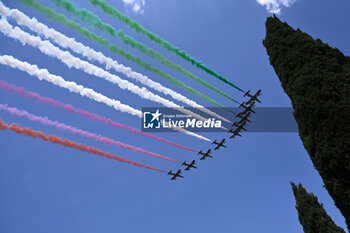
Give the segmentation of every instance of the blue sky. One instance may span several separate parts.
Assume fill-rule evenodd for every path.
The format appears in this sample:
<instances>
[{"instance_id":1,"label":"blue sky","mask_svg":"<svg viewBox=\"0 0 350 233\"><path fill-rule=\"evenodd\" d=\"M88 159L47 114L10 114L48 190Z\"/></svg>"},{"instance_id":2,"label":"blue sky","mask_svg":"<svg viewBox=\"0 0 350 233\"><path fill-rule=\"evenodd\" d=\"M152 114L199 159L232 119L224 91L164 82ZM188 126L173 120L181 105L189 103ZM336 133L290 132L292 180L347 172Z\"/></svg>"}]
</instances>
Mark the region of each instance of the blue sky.
<instances>
[{"instance_id":1,"label":"blue sky","mask_svg":"<svg viewBox=\"0 0 350 233\"><path fill-rule=\"evenodd\" d=\"M26 232L30 233L93 232L121 232L125 233L148 232L231 232L248 233L252 232L287 233L302 232L295 208L295 202L289 182L302 183L307 190L316 194L336 223L345 228L344 219L335 207L305 150L297 133L245 133L242 138L228 141L228 149L215 152L213 159L200 162L198 170L185 173L186 178L172 183L166 175L99 157L86 153L6 131L0 133L1 148L0 165L0 231L6 233ZM135 11L134 4L108 0L112 5L147 28L184 50L244 89L263 89L262 107L290 107L290 102L272 68L262 42L265 36L265 19L271 14L254 0L219 0L192 0L153 0L139 1L141 9ZM281 8L280 18L334 47L339 48L345 55L350 55L350 33L348 29L350 2L345 0L329 1L297 0L292 6ZM0 91L0 102L65 123L180 160L190 160L199 158L196 154L173 147L96 122L15 95ZM140 98L105 81L74 69L70 69L54 58L45 56L33 47L25 46L0 34L0 54L7 54L47 69L52 73L89 87L137 108L159 106L155 103ZM37 79L22 72L0 65L1 79L41 94L111 118L134 127L140 127L139 119ZM162 169L178 169L177 164L145 156L51 128L0 112L0 118L9 123L13 122L78 142L88 144L112 153ZM194 95L190 94L102 47L16 1L3 0L8 7L15 8L57 30L101 52L206 106L213 106ZM74 0L77 5L93 11L106 22L134 37L241 101L241 95L238 91L217 80L163 49L88 3L88 1ZM117 44L199 90L226 106L233 106L231 102L180 74L127 47L118 40L98 31L92 30ZM163 137L196 149L209 149L211 145L203 141L176 133L160 133ZM209 138L222 138L226 134L206 133ZM43 4L54 7L51 1L39 0ZM69 16L62 9L56 10Z\"/></svg>"}]
</instances>

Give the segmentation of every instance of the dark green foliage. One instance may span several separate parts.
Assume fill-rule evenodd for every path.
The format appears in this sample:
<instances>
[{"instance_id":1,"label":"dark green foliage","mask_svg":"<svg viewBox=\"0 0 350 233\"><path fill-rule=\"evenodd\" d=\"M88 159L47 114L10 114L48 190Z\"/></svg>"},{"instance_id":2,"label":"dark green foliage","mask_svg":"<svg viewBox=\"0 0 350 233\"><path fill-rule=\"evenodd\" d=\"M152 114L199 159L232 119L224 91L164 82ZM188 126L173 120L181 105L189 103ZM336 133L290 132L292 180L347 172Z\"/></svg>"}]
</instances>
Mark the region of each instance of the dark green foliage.
<instances>
[{"instance_id":1,"label":"dark green foliage","mask_svg":"<svg viewBox=\"0 0 350 233\"><path fill-rule=\"evenodd\" d=\"M300 137L315 167L323 179L326 188L345 218L348 228L350 227L350 57L346 57L337 49L332 48L319 40L315 40L307 34L294 29L274 16L267 19L266 24L266 37L263 43L270 58L270 62L281 82L283 88L290 98L294 109L294 116L298 124Z\"/></svg>"},{"instance_id":2,"label":"dark green foliage","mask_svg":"<svg viewBox=\"0 0 350 233\"><path fill-rule=\"evenodd\" d=\"M328 215L321 204L318 201L317 197L311 193L307 193L305 189L303 188L301 184L297 186L292 183L293 192L296 200L296 208L298 212L299 220L303 228L305 233L345 233L345 231L334 223L333 221Z\"/></svg>"}]
</instances>

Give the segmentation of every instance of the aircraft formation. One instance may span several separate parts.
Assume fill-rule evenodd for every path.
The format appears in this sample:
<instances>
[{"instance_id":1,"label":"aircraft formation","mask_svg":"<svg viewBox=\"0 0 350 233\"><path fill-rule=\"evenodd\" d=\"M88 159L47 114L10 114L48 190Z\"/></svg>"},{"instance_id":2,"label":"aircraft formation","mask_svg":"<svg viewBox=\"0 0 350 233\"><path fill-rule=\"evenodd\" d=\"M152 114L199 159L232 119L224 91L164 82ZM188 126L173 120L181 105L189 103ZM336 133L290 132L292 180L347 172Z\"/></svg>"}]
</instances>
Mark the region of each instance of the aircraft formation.
<instances>
[{"instance_id":1,"label":"aircraft formation","mask_svg":"<svg viewBox=\"0 0 350 233\"><path fill-rule=\"evenodd\" d=\"M228 108L206 95L204 91L200 91L179 80L176 76L137 56L131 51L125 49L134 49L167 66L174 72L178 72L233 102L239 102L213 85L202 79L180 65L172 61L156 50L113 27L91 11L81 8L69 0L55 0L61 3L56 7L64 8L69 17L35 0L17 0L37 11L45 17L58 23L70 30L106 48L116 56L110 57L99 51L80 42L76 38L64 34L17 9L8 8L4 2L0 0L0 14L2 19L0 25L0 34L7 38L40 52L42 56L47 56L58 61L69 68L82 72L89 76L109 82L127 93L135 95L144 100L151 101L168 108L176 109L180 108L182 112L199 119L200 115L182 107L184 105L197 109L214 118L229 121L181 93L183 91L197 96L224 110L231 112ZM142 109L133 107L130 98L121 101L105 94L103 88L95 89L100 84L92 83L87 86L83 85L77 80L67 80L63 77L53 73L46 68L44 64L39 65L15 58L16 56L4 54L0 56L0 66L22 71L26 75L70 92L72 96L76 95L114 109L118 112L143 120ZM123 124L106 116L100 115L96 112L71 105L69 101L64 103L60 100L31 91L0 79L0 91L5 91L48 106L64 110L89 120L98 121L108 126L113 127L189 151L198 153L201 161L213 157L211 152L226 147L226 139L218 139L213 141L199 134L185 130L173 129L189 136L212 143L214 147L210 149L198 151L172 141L142 131L129 125ZM177 177L183 177L180 170L174 173L152 167L99 149L88 145L66 139L11 122L9 125L0 118L0 131L11 131L25 136L85 152L128 164L171 175L174 181ZM178 161L154 152L66 124L57 120L51 120L47 117L36 115L25 110L10 106L5 103L0 103L0 113L5 112L17 117L22 117L29 121L81 136L135 152L182 164ZM132 20L107 3L97 6L102 8L105 14L109 14L128 26L136 32L144 34L148 39L171 52L220 81L243 93L242 89L187 53L143 27L137 22ZM240 119L232 125L232 129L223 128L232 134L231 138L240 135L249 119L256 102L260 102L259 98L260 90L255 94L245 92L244 97L251 97L248 101L241 104L242 111L237 115ZM124 65L117 59L121 56L133 65L137 65L176 86L180 89L174 90L166 84L162 84L141 73L136 72L134 68ZM183 161L184 170L196 169L196 160L191 162ZM110 42L109 36L119 38L126 48ZM109 34L108 37L95 34L94 29ZM123 76L133 79L135 83L123 78ZM2 75L7 78L12 75ZM121 132L117 136L124 136Z\"/></svg>"},{"instance_id":2,"label":"aircraft formation","mask_svg":"<svg viewBox=\"0 0 350 233\"><path fill-rule=\"evenodd\" d=\"M240 134L242 131L246 131L245 125L249 122L252 122L249 118L254 111L253 108L257 102L262 103L258 98L261 94L262 90L258 90L255 94L251 94L249 90L242 96L251 98L246 102L242 102L239 107L242 111L235 116L239 119L232 124L232 128L227 133L231 133L230 140L237 136L243 136ZM226 140L224 137L221 141L214 140L211 144L215 145L213 149L217 150L221 148L228 148L225 144ZM211 149L209 149L204 153L201 149L197 154L201 156L200 160L204 160L207 158L213 158L211 153ZM187 161L183 161L182 166L185 166L185 172L193 168L197 169L196 165L196 160L194 160L190 163L187 163ZM176 180L177 177L184 178L182 174L182 169L178 169L178 171L174 173L170 170L167 175L172 175L171 180Z\"/></svg>"}]
</instances>

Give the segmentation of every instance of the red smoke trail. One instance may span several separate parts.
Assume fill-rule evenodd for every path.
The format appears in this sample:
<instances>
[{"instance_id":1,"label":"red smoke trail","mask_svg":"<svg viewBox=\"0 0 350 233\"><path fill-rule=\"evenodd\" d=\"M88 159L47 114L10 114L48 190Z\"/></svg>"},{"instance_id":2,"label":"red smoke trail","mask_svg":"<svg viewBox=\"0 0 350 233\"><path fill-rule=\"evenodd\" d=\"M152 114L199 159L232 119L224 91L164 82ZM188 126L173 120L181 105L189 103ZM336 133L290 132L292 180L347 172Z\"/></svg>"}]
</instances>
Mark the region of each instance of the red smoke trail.
<instances>
[{"instance_id":1,"label":"red smoke trail","mask_svg":"<svg viewBox=\"0 0 350 233\"><path fill-rule=\"evenodd\" d=\"M137 162L131 161L126 159L100 150L93 147L86 146L86 145L70 141L70 140L66 139L62 139L54 135L47 135L40 131L36 131L31 129L32 128L24 127L23 128L16 124L13 124L9 125L4 122L0 119L0 129L3 130L11 130L17 132L15 133L26 135L35 138L40 138L46 141L49 141L56 144L60 144L66 147L76 148L76 149L94 154L100 155L108 158L111 159L117 160L121 162L125 162L133 165L161 172L165 172L165 171L148 166Z\"/></svg>"},{"instance_id":2,"label":"red smoke trail","mask_svg":"<svg viewBox=\"0 0 350 233\"><path fill-rule=\"evenodd\" d=\"M180 163L180 162L170 158L161 155L156 153L150 152L141 148L130 145L99 135L76 128L66 124L55 121L50 120L46 117L37 116L26 111L22 110L12 107L8 107L7 104L0 104L0 110L5 111L13 115L24 117L32 121L40 123L44 125L56 127L58 129L67 131L71 133L80 135L84 137L90 138L106 143L131 150L135 152L141 153L171 161L175 162Z\"/></svg>"},{"instance_id":3,"label":"red smoke trail","mask_svg":"<svg viewBox=\"0 0 350 233\"><path fill-rule=\"evenodd\" d=\"M93 120L99 121L128 131L130 132L139 134L168 144L184 149L194 152L196 151L187 147L178 144L167 140L141 131L126 125L117 122L105 117L80 109L76 108L69 104L65 104L47 97L41 97L38 93L25 90L23 87L18 87L12 84L10 84L3 80L0 80L0 88L1 88L9 92L13 92L23 96L27 98L34 99L38 102L44 103L55 107L64 109L69 111L69 112L84 116Z\"/></svg>"}]
</instances>

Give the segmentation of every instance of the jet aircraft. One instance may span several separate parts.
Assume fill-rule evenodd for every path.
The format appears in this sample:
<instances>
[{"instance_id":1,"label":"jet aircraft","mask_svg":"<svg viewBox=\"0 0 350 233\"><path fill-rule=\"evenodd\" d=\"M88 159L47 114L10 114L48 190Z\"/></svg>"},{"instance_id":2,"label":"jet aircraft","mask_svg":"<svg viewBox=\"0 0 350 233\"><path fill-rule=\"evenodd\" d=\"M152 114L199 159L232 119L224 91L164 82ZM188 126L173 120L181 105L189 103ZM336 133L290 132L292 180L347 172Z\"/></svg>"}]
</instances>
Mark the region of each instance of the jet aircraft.
<instances>
[{"instance_id":1,"label":"jet aircraft","mask_svg":"<svg viewBox=\"0 0 350 233\"><path fill-rule=\"evenodd\" d=\"M217 146L213 149L215 150L219 149L221 147L225 147L226 149L226 145L224 145L225 141L225 139L222 139L222 141L218 143L215 139L212 144L216 144Z\"/></svg>"},{"instance_id":2,"label":"jet aircraft","mask_svg":"<svg viewBox=\"0 0 350 233\"><path fill-rule=\"evenodd\" d=\"M258 96L260 96L262 91L260 90L257 91L256 94L252 95L251 93L250 95L250 90L248 90L244 95L244 97L249 96L250 98L250 100L246 103L249 103L253 101L258 101L260 104L261 102L258 98Z\"/></svg>"},{"instance_id":3,"label":"jet aircraft","mask_svg":"<svg viewBox=\"0 0 350 233\"><path fill-rule=\"evenodd\" d=\"M241 113L241 114L245 114L249 112L257 113L252 109L252 105L250 105L244 109Z\"/></svg>"},{"instance_id":4,"label":"jet aircraft","mask_svg":"<svg viewBox=\"0 0 350 233\"><path fill-rule=\"evenodd\" d=\"M233 128L229 130L228 133L233 133L237 132L237 129L233 130Z\"/></svg>"},{"instance_id":5,"label":"jet aircraft","mask_svg":"<svg viewBox=\"0 0 350 233\"><path fill-rule=\"evenodd\" d=\"M238 121L237 123L240 124L244 125L248 122L252 122L248 119L249 116L245 115L247 116L245 116ZM250 115L250 113L248 114Z\"/></svg>"},{"instance_id":6,"label":"jet aircraft","mask_svg":"<svg viewBox=\"0 0 350 233\"><path fill-rule=\"evenodd\" d=\"M237 131L233 132L233 134L229 137L231 138L235 138L233 137L238 136L242 137L241 133L240 135L239 132L235 132Z\"/></svg>"},{"instance_id":7,"label":"jet aircraft","mask_svg":"<svg viewBox=\"0 0 350 233\"><path fill-rule=\"evenodd\" d=\"M254 107L255 103L254 101L250 101L249 103L247 102L242 102L240 106L238 107L241 108L242 107L246 109L246 108L253 107Z\"/></svg>"},{"instance_id":8,"label":"jet aircraft","mask_svg":"<svg viewBox=\"0 0 350 233\"><path fill-rule=\"evenodd\" d=\"M187 164L185 160L182 164L184 166L188 166L183 170L190 170L190 168L196 168L197 170L197 167L193 165L195 165L195 161L194 159L191 163Z\"/></svg>"},{"instance_id":9,"label":"jet aircraft","mask_svg":"<svg viewBox=\"0 0 350 233\"><path fill-rule=\"evenodd\" d=\"M238 117L242 119L248 119L250 117L251 113L252 112L247 111L249 112L244 112L244 111L239 113L235 116L238 118ZM245 114L247 115L244 115Z\"/></svg>"},{"instance_id":10,"label":"jet aircraft","mask_svg":"<svg viewBox=\"0 0 350 233\"><path fill-rule=\"evenodd\" d=\"M207 156L208 157L213 158L212 154L211 156L210 154L211 150L209 148L208 151L205 153L202 152L202 150L197 153L203 155L201 159L200 157L200 160L205 160Z\"/></svg>"},{"instance_id":11,"label":"jet aircraft","mask_svg":"<svg viewBox=\"0 0 350 233\"><path fill-rule=\"evenodd\" d=\"M243 131L241 130L247 131L244 127L243 125L238 125L236 129L237 129L238 132Z\"/></svg>"},{"instance_id":12,"label":"jet aircraft","mask_svg":"<svg viewBox=\"0 0 350 233\"><path fill-rule=\"evenodd\" d=\"M244 118L240 119L240 120L233 123L232 126L233 127L239 127L241 124L242 126L246 125L247 121L252 122L247 118Z\"/></svg>"},{"instance_id":13,"label":"jet aircraft","mask_svg":"<svg viewBox=\"0 0 350 233\"><path fill-rule=\"evenodd\" d=\"M179 169L176 173L172 173L171 169L168 173L168 175L174 176L170 179L172 180L176 180L177 177L185 178L181 175L180 176L181 172L181 169Z\"/></svg>"},{"instance_id":14,"label":"jet aircraft","mask_svg":"<svg viewBox=\"0 0 350 233\"><path fill-rule=\"evenodd\" d=\"M242 102L239 107L239 108L243 107L247 107L244 105L247 103L243 102Z\"/></svg>"}]
</instances>

